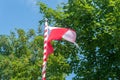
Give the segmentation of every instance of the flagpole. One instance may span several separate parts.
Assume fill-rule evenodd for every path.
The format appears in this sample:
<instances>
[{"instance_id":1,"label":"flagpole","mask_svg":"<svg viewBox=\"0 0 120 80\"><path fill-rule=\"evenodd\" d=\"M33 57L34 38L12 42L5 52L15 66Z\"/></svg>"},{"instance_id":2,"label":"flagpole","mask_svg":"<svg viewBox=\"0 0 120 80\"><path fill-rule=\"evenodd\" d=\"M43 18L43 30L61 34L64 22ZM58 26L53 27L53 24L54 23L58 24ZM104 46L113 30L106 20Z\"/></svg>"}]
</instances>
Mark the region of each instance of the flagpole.
<instances>
[{"instance_id":1,"label":"flagpole","mask_svg":"<svg viewBox=\"0 0 120 80\"><path fill-rule=\"evenodd\" d=\"M47 54L46 56L47 50L47 45L48 33L48 29L47 18L45 19L45 23L44 36L44 47L43 58L42 71L42 80L46 80L46 70L47 58Z\"/></svg>"}]
</instances>

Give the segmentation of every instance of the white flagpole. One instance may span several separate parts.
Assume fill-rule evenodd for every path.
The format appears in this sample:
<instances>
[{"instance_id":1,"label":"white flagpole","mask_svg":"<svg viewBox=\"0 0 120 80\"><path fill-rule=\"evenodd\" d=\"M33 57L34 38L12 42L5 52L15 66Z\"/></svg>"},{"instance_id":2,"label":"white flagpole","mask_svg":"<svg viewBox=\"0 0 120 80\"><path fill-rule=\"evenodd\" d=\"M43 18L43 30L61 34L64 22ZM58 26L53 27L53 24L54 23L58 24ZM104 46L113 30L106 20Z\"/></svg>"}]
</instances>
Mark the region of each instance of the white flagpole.
<instances>
[{"instance_id":1,"label":"white flagpole","mask_svg":"<svg viewBox=\"0 0 120 80\"><path fill-rule=\"evenodd\" d=\"M44 54L43 59L42 72L42 80L46 80L46 70L47 58L47 54L46 56L47 50L47 45L48 33L48 29L47 18L45 19L45 23L44 36L44 49L43 56Z\"/></svg>"}]
</instances>

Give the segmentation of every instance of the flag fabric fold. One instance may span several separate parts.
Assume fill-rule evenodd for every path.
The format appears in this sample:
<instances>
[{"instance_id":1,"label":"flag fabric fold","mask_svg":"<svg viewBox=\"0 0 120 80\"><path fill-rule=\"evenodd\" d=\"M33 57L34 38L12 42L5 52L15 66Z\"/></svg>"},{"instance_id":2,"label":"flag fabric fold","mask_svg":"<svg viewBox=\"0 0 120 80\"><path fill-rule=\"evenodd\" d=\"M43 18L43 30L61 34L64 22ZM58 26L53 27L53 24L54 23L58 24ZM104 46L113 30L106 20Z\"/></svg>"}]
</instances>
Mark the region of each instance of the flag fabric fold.
<instances>
[{"instance_id":1,"label":"flag fabric fold","mask_svg":"<svg viewBox=\"0 0 120 80\"><path fill-rule=\"evenodd\" d=\"M49 27L50 33L48 37L47 44L47 55L51 55L49 54L53 53L54 50L51 44L51 41L54 40L61 40L62 38L70 42L74 43L76 39L76 32L74 30L67 28L51 27Z\"/></svg>"}]
</instances>

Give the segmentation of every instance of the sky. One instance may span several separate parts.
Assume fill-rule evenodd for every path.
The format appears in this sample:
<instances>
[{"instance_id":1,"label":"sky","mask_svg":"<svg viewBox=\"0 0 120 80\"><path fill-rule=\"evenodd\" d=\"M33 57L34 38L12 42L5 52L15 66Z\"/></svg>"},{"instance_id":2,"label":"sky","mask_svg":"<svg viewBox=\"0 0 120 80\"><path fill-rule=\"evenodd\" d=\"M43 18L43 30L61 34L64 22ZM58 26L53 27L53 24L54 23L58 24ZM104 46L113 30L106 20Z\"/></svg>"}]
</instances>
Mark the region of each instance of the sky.
<instances>
[{"instance_id":1,"label":"sky","mask_svg":"<svg viewBox=\"0 0 120 80\"><path fill-rule=\"evenodd\" d=\"M10 33L10 31L15 31L15 28L19 29L20 28L25 30L26 31L27 31L32 28L33 29L37 30L37 29L39 25L39 20L43 19L42 14L40 14L39 6L35 4L40 0L1 0L0 1L0 35L9 35ZM58 3L59 5L62 2L67 2L67 0L41 0L41 1L45 3L50 7L55 9ZM70 78L74 76L74 74L73 74L69 76L65 79L68 80L73 80Z\"/></svg>"},{"instance_id":2,"label":"sky","mask_svg":"<svg viewBox=\"0 0 120 80\"><path fill-rule=\"evenodd\" d=\"M37 30L37 29L39 25L39 20L43 19L42 16L39 11L40 11L39 8L39 6L35 4L40 0L1 0L0 1L0 35L5 34L9 35L10 31L14 31L16 27L17 28L19 28L17 29L21 28L25 30L26 31L32 28L33 29ZM56 7L56 5L62 2L67 2L67 0L41 0L42 1L48 5L49 7L54 8Z\"/></svg>"}]
</instances>

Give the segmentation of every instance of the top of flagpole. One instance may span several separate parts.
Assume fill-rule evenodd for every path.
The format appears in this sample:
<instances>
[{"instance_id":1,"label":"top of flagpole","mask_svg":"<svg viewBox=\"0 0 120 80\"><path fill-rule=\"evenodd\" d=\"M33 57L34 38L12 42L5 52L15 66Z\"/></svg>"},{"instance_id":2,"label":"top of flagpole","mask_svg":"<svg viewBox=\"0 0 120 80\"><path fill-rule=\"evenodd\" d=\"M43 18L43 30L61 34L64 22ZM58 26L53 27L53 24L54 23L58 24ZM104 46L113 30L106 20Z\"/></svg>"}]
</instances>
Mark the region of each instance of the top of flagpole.
<instances>
[{"instance_id":1,"label":"top of flagpole","mask_svg":"<svg viewBox=\"0 0 120 80\"><path fill-rule=\"evenodd\" d=\"M47 17L46 19L45 17L45 26L48 26L48 22L47 24L48 20Z\"/></svg>"},{"instance_id":2,"label":"top of flagpole","mask_svg":"<svg viewBox=\"0 0 120 80\"><path fill-rule=\"evenodd\" d=\"M47 20L49 19L45 18L45 22L49 21Z\"/></svg>"}]
</instances>

